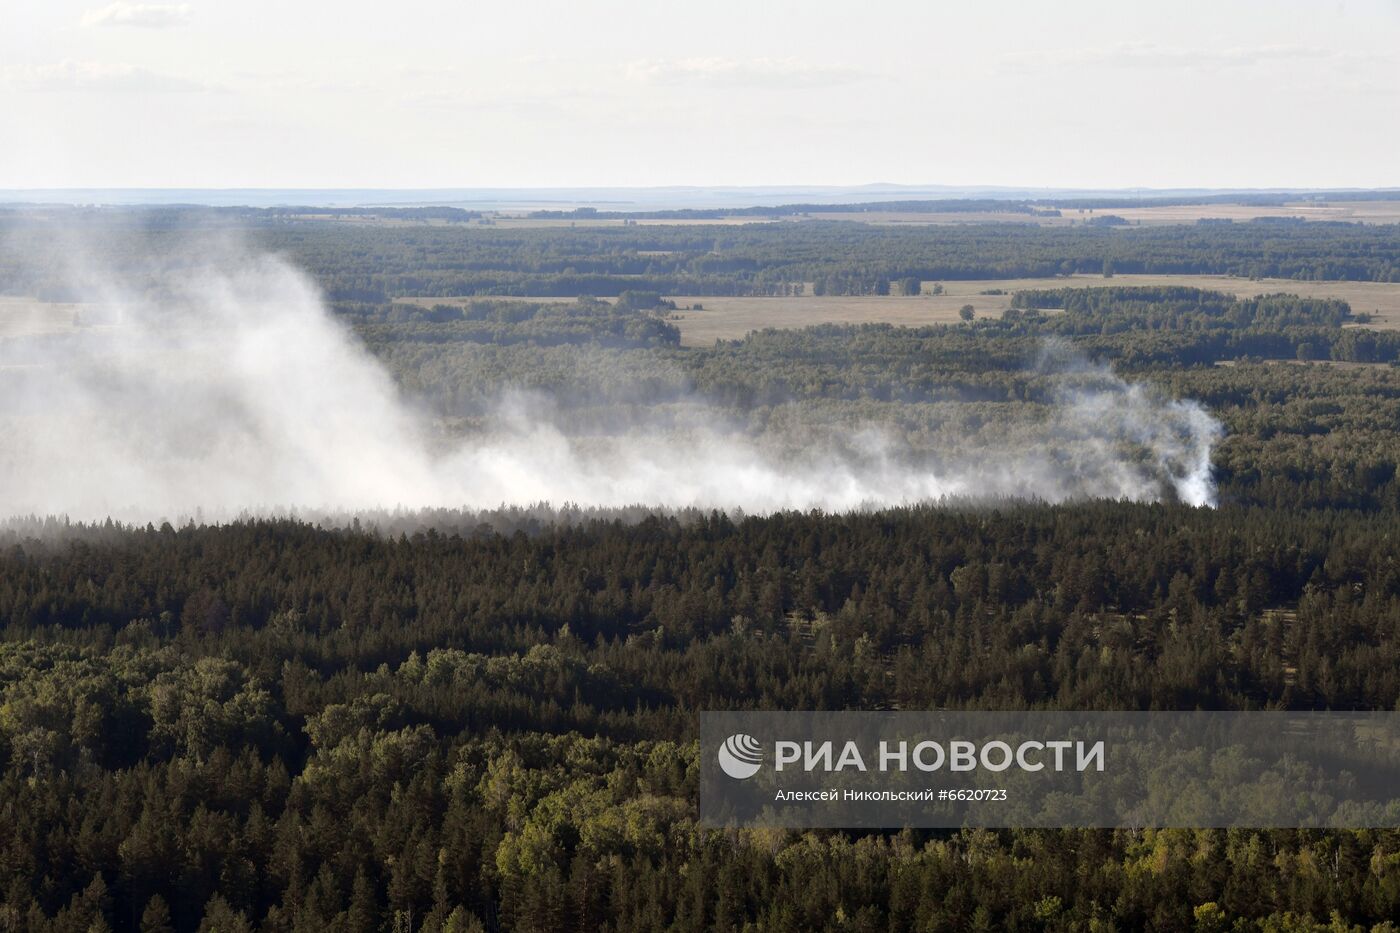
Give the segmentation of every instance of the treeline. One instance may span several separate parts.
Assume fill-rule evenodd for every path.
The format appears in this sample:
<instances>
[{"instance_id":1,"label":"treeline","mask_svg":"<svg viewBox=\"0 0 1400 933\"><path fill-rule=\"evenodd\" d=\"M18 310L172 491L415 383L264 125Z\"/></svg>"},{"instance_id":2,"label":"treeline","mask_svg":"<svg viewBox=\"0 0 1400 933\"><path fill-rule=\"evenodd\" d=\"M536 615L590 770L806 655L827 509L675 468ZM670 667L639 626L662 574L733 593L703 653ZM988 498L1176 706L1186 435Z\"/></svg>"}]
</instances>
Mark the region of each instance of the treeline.
<instances>
[{"instance_id":1,"label":"treeline","mask_svg":"<svg viewBox=\"0 0 1400 933\"><path fill-rule=\"evenodd\" d=\"M655 312L664 309L658 295L648 304L637 307L622 299L612 303L585 297L571 303L481 299L459 304L434 304L431 308L405 302L374 308L361 315L360 333L373 343L384 337L400 343L427 342L431 343L466 342L506 345L525 343L540 346L591 344L608 347L676 347L681 339L679 329Z\"/></svg>"},{"instance_id":2,"label":"treeline","mask_svg":"<svg viewBox=\"0 0 1400 933\"><path fill-rule=\"evenodd\" d=\"M402 297L538 296L617 295L629 289L693 295L779 295L810 282L825 294L881 294L894 282L1041 277L1073 274L1186 273L1321 280L1400 281L1400 226L1320 223L1290 225L1261 223L1112 229L1082 225L1066 228L1007 225L889 227L833 221L725 226L665 225L521 229L458 224L400 226L269 219L242 223L257 245L286 255L311 272L334 301L380 303ZM102 234L93 251L114 261L172 253L189 238L191 227L179 214L78 214L64 214L67 223ZM0 290L23 294L53 294L67 286L62 265L44 242L52 229L42 217L14 213L5 222L15 232L0 252Z\"/></svg>"},{"instance_id":3,"label":"treeline","mask_svg":"<svg viewBox=\"0 0 1400 933\"><path fill-rule=\"evenodd\" d=\"M1392 515L1094 503L1070 507L917 508L864 515L588 522L504 535L464 514L443 530L391 536L268 520L215 528L17 528L0 540L0 923L24 930L578 930L1112 929L1376 930L1400 908L1400 835L1394 831L716 832L696 826L697 708L1392 708L1400 698L1400 580L1386 544L1399 530Z\"/></svg>"},{"instance_id":4,"label":"treeline","mask_svg":"<svg viewBox=\"0 0 1400 933\"><path fill-rule=\"evenodd\" d=\"M535 229L419 228L410 233L336 226L265 231L270 246L286 249L323 279L333 297L478 294L615 295L626 289L647 289L669 294L772 294L792 283L828 281L828 294L874 294L882 283L908 278L924 280L991 279L1101 273L1107 261L1117 273L1190 273L1283 278L1400 281L1400 227L1315 223L1295 227L1257 224L1117 229L984 225L961 227L890 228L834 222L710 228L651 226ZM341 268L344 259L374 253L377 262Z\"/></svg>"},{"instance_id":5,"label":"treeline","mask_svg":"<svg viewBox=\"0 0 1400 933\"><path fill-rule=\"evenodd\" d=\"M1354 315L1346 302L1278 294L1243 298L1191 288L1166 286L1138 288L1023 290L1013 294L1013 310L997 322L983 322L982 328L1013 333L1038 333L1094 339L1085 342L1093 351L1133 364L1203 365L1249 358L1315 360L1388 364L1400 359L1400 333L1343 327L1346 323L1365 323L1368 315ZM1062 310L1064 314L1042 315L1033 312L1044 309Z\"/></svg>"},{"instance_id":6,"label":"treeline","mask_svg":"<svg viewBox=\"0 0 1400 933\"><path fill-rule=\"evenodd\" d=\"M669 294L724 295L779 295L797 283L815 282L819 294L881 294L898 280L992 279L1102 273L1107 262L1117 273L1189 273L1308 279L1400 280L1400 227L1313 223L1296 227L1255 224L1118 229L982 225L962 227L889 228L833 222L712 228L648 226L535 229L419 228L410 233L310 226L263 231L270 246L287 250L321 279L334 299L372 300L411 295L615 295L627 289L646 289ZM377 256L373 264L344 262L367 253Z\"/></svg>"},{"instance_id":7,"label":"treeline","mask_svg":"<svg viewBox=\"0 0 1400 933\"><path fill-rule=\"evenodd\" d=\"M1301 299L1291 294L1264 295L1241 299L1229 294L1181 286L1138 286L1021 290L1012 293L1012 307L1026 309L1061 309L1074 315L1111 319L1117 329L1186 329L1203 326L1287 326L1300 325L1339 326L1354 320L1348 303L1334 299Z\"/></svg>"},{"instance_id":8,"label":"treeline","mask_svg":"<svg viewBox=\"0 0 1400 933\"><path fill-rule=\"evenodd\" d=\"M895 213L1006 213L1042 216L1059 216L1059 211L1051 207L1038 206L1024 201L985 198L981 199L918 199L825 204L819 203L800 203L765 206L628 211L614 211L585 207L568 210L542 210L530 212L527 216L532 219L567 220L690 220L736 218L792 218L816 213L830 214L882 212Z\"/></svg>"}]
</instances>

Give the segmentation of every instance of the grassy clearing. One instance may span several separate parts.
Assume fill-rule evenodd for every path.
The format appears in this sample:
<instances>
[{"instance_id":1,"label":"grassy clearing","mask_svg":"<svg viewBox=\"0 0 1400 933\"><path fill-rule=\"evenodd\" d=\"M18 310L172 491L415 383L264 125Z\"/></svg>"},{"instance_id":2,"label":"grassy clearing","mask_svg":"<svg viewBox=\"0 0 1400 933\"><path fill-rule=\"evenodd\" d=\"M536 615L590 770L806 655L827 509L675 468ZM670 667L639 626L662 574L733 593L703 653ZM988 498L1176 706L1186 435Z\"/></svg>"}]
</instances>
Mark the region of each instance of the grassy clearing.
<instances>
[{"instance_id":1,"label":"grassy clearing","mask_svg":"<svg viewBox=\"0 0 1400 933\"><path fill-rule=\"evenodd\" d=\"M1373 314L1373 328L1400 329L1400 283L1316 282L1276 279L1253 280L1209 275L1118 275L1112 278L1094 276L942 282L944 294L913 297L852 297L810 296L777 298L675 297L681 308L700 302L703 311L678 311L673 318L681 330L684 346L708 346L718 339L737 339L754 330L765 328L795 328L825 323L889 323L908 326L957 322L960 307L971 303L978 317L997 316L1009 308L1013 291L1038 288L1181 285L1247 296L1285 291L1307 297L1336 298L1349 302L1355 312ZM983 294L998 289L1003 295ZM935 283L925 283L926 294Z\"/></svg>"}]
</instances>

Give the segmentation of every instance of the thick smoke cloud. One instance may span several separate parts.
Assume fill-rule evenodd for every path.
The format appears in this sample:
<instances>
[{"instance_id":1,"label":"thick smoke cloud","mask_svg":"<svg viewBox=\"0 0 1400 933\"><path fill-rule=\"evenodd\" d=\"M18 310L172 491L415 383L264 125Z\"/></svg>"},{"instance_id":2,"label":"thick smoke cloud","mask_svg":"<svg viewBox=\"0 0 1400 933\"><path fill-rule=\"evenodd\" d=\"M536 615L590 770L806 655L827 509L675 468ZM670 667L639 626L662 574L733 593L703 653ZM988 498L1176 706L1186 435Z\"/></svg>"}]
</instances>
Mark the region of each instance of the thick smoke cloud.
<instances>
[{"instance_id":1,"label":"thick smoke cloud","mask_svg":"<svg viewBox=\"0 0 1400 933\"><path fill-rule=\"evenodd\" d=\"M640 423L604 439L576 437L537 400L505 392L491 428L446 446L432 441L432 425L400 396L388 373L328 313L313 283L281 259L220 248L218 263L164 268L136 287L81 269L86 290L99 289L101 312L70 333L0 341L0 515L51 514L145 522L196 516L213 521L251 512L494 507L504 503L723 508L750 512L818 508L834 511L960 497L1016 496L1055 501L1089 496L1214 504L1209 452L1221 433L1218 423L1196 403L1169 400L1051 347L1043 363L1059 387L1051 414L1002 450L942 451L922 461L880 425L868 425L836 444L778 445L731 428L713 411L680 432Z\"/></svg>"}]
</instances>

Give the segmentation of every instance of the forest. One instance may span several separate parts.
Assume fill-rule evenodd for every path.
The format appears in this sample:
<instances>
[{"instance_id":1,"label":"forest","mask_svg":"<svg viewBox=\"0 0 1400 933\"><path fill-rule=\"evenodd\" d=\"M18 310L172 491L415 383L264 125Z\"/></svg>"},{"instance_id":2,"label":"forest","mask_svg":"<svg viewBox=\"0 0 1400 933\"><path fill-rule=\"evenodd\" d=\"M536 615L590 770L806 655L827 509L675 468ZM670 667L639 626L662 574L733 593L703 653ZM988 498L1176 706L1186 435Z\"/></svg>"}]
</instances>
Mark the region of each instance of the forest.
<instances>
[{"instance_id":1,"label":"forest","mask_svg":"<svg viewBox=\"0 0 1400 933\"><path fill-rule=\"evenodd\" d=\"M619 420L681 421L691 405L802 443L876 422L927 451L1013 449L1053 412L1066 372L1104 367L1173 399L1197 399L1225 428L1212 460L1217 508L1175 502L954 500L855 512L592 511L558 503L484 511L371 512L338 520L252 516L217 526L187 519L129 525L21 515L0 526L0 929L71 931L1034 930L1385 931L1400 914L1400 830L1197 830L717 831L698 827L696 711L713 709L1400 710L1400 366L1400 343L1342 302L1276 294L1241 297L1178 287L1020 291L1006 316L927 327L830 325L681 348L665 295L738 293L853 274L881 280L1116 268L1396 280L1397 228L1234 224L1162 229L974 227L916 231L818 223L769 228L637 227L569 230L337 227L259 217L246 235L297 258L333 298L339 318L448 436L467 435L488 418L503 386L549 396L571 424L606 436ZM120 215L106 247L117 257L177 232ZM37 292L58 275L20 262L13 240L0 274ZM499 301L502 294L564 296L567 301ZM457 302L391 302L416 295L471 298Z\"/></svg>"},{"instance_id":2,"label":"forest","mask_svg":"<svg viewBox=\"0 0 1400 933\"><path fill-rule=\"evenodd\" d=\"M680 516L627 523L600 515L532 526L528 516L453 516L413 535L261 520L216 527L18 526L6 535L0 566L0 721L6 837L0 845L6 923L28 929L743 929L1230 929L1367 929L1400 911L1400 834L1394 831L718 832L696 828L694 711L729 708L1393 709L1400 698L1400 571L1393 558L1394 514L1227 506L1215 510L1105 502L1070 506L927 507L863 515Z\"/></svg>"},{"instance_id":3,"label":"forest","mask_svg":"<svg viewBox=\"0 0 1400 933\"><path fill-rule=\"evenodd\" d=\"M286 212L191 208L25 211L0 209L0 229L11 233L0 246L0 291L73 301L72 286L52 256L48 235L56 223L86 231L91 253L118 264L132 257L177 253L193 232L234 232L254 247L282 254L310 272L337 305L380 304L401 296L616 296L627 290L650 290L672 295L888 294L893 282L1043 277L1080 273L1189 273L1310 280L1400 281L1400 225L1263 220L1160 227L1081 226L1053 228L1019 224L974 224L939 227L886 227L839 221L709 226L684 225L524 228L462 224L337 224Z\"/></svg>"}]
</instances>

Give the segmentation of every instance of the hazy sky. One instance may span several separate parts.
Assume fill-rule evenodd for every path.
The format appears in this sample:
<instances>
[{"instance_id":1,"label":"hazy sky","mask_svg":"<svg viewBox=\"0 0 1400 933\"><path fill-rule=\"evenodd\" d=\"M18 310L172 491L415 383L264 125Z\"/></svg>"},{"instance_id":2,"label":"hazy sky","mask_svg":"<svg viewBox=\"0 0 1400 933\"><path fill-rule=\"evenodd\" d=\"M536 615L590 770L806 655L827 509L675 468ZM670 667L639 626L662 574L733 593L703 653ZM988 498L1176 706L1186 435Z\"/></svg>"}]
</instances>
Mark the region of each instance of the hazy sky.
<instances>
[{"instance_id":1,"label":"hazy sky","mask_svg":"<svg viewBox=\"0 0 1400 933\"><path fill-rule=\"evenodd\" d=\"M179 3L48 0L0 0L0 187L436 187L712 184L854 184L872 182L1070 186L1400 186L1400 0L941 2L671 2L347 0L191 0Z\"/></svg>"}]
</instances>

